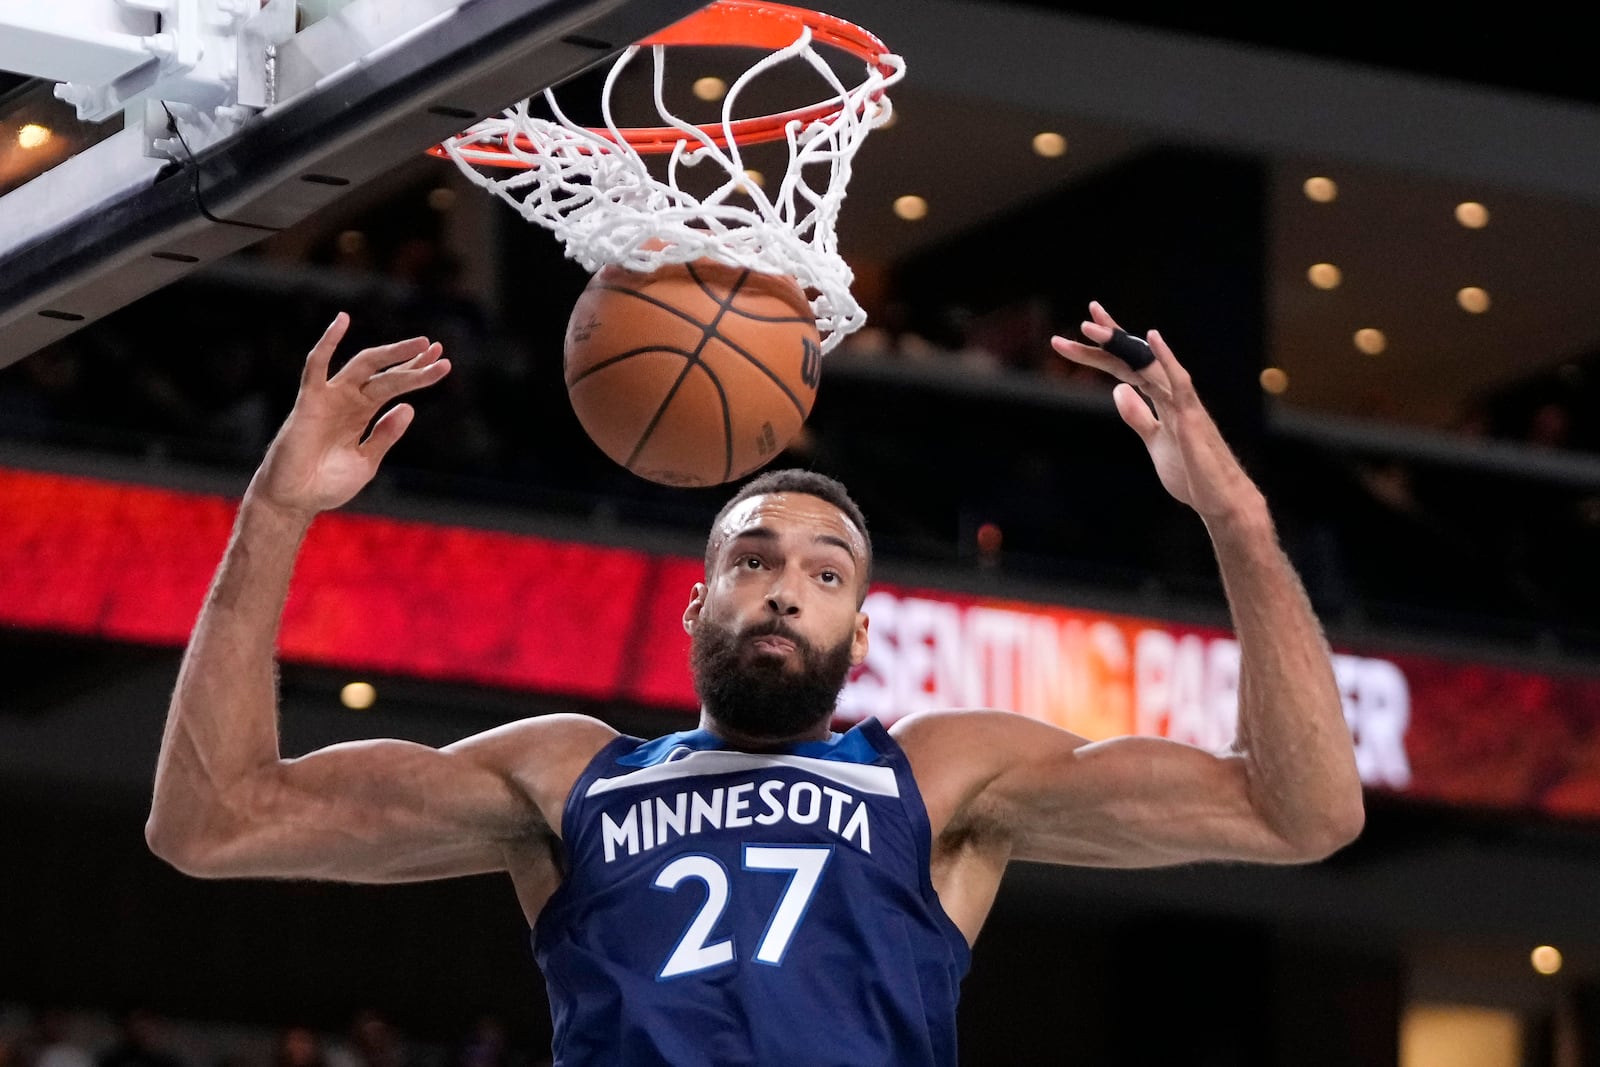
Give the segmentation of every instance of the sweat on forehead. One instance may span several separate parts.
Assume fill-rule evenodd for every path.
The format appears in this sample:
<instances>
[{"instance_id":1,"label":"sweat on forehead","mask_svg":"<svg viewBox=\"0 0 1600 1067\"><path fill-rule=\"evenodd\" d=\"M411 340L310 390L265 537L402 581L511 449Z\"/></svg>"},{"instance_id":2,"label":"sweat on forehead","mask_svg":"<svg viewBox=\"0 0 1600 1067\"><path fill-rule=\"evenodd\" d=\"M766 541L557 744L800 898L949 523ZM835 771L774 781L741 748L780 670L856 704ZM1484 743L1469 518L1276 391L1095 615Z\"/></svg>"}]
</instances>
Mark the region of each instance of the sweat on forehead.
<instances>
[{"instance_id":1,"label":"sweat on forehead","mask_svg":"<svg viewBox=\"0 0 1600 1067\"><path fill-rule=\"evenodd\" d=\"M729 510L712 536L714 547L719 549L731 541L747 536L756 536L773 539L772 522L797 522L814 530L815 538L838 544L859 562L865 555L865 539L848 516L829 502L808 494L790 493L772 493L745 499Z\"/></svg>"},{"instance_id":2,"label":"sweat on forehead","mask_svg":"<svg viewBox=\"0 0 1600 1067\"><path fill-rule=\"evenodd\" d=\"M746 484L728 500L712 522L706 547L706 567L710 571L716 551L726 542L736 510L747 514L761 508L765 499L779 495L797 494L803 498L815 498L836 509L848 534L851 526L865 554L861 561L864 590L866 579L870 579L872 556L871 540L864 515L841 483L825 475L802 469L781 469L764 473ZM853 545L856 537L846 537ZM749 519L739 520L741 525Z\"/></svg>"}]
</instances>

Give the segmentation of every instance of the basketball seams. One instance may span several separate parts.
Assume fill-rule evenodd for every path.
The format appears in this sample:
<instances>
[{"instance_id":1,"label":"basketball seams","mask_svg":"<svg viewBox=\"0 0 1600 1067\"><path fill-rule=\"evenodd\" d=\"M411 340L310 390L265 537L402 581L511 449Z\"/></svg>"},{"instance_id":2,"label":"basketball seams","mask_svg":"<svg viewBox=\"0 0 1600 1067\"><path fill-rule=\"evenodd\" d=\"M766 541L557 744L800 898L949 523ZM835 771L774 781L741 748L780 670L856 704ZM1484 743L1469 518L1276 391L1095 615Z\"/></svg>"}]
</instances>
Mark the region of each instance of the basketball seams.
<instances>
[{"instance_id":1,"label":"basketball seams","mask_svg":"<svg viewBox=\"0 0 1600 1067\"><path fill-rule=\"evenodd\" d=\"M696 268L696 263L690 262L684 265L689 276L706 296L715 301L719 299L706 280L702 279ZM750 273L749 268L741 268L741 273L730 289L730 293L740 288Z\"/></svg>"},{"instance_id":2,"label":"basketball seams","mask_svg":"<svg viewBox=\"0 0 1600 1067\"><path fill-rule=\"evenodd\" d=\"M748 400L762 417L787 426L792 416L783 414L781 395L803 426L816 391L810 355L815 345L813 316L784 313L802 309L804 294L788 279L723 264L689 263L673 273L636 277L605 270L590 280L596 303L578 303L567 338L566 358L576 373L566 384L586 428L607 433L603 450L629 470L665 484L714 484L715 432L722 432L720 482L728 482L753 454L742 444L747 414L732 407ZM604 398L613 374L617 383L649 381L647 393L628 389L628 406L611 414ZM794 381L789 346L798 343L805 357ZM753 446L759 451L772 446L770 424ZM576 341L571 331L579 326L586 306L593 309ZM691 372L698 364L705 372L704 384L695 382ZM649 290L658 282L666 284L661 294ZM623 293L642 303L629 305ZM721 404L720 417L708 408Z\"/></svg>"},{"instance_id":3,"label":"basketball seams","mask_svg":"<svg viewBox=\"0 0 1600 1067\"><path fill-rule=\"evenodd\" d=\"M699 328L704 328L705 324L679 307L652 296L638 289L607 283L594 285L591 289L631 296L669 313L678 318ZM776 324L808 324L815 320L812 316L771 316L754 313L735 306L728 306L724 310L746 321ZM709 299L718 300L716 294L702 286L703 294Z\"/></svg>"},{"instance_id":4,"label":"basketball seams","mask_svg":"<svg viewBox=\"0 0 1600 1067\"><path fill-rule=\"evenodd\" d=\"M790 400L803 417L808 413L806 408L784 380L750 352L720 332L717 328L725 314L731 307L738 293L752 274L747 268L733 284L713 321L705 327L708 337L714 334L726 347L753 365L772 381ZM695 354L698 361L700 350L704 348L703 342ZM695 276L696 284L702 284L699 278ZM692 263L689 272L694 276Z\"/></svg>"},{"instance_id":5,"label":"basketball seams","mask_svg":"<svg viewBox=\"0 0 1600 1067\"><path fill-rule=\"evenodd\" d=\"M717 312L708 324L672 305L633 289L606 285L595 287L622 294L627 294L668 312L703 331L701 342L692 353L660 346L647 349L638 349L612 357L586 370L570 383L569 387L600 367L612 364L625 357L648 351L664 351L683 355L693 363L698 362L706 340L713 336L733 352L756 368L780 390L804 418L809 409L783 379L745 347L717 330L717 326L727 312L740 313L731 303L750 272L746 271L719 303ZM810 320L758 319L754 316L745 316L746 319L777 322ZM712 294L707 293L708 297L716 299Z\"/></svg>"},{"instance_id":6,"label":"basketball seams","mask_svg":"<svg viewBox=\"0 0 1600 1067\"><path fill-rule=\"evenodd\" d=\"M771 316L754 313L738 307L733 307L729 309L731 315L747 321L771 324L807 324L815 321L809 316Z\"/></svg>"},{"instance_id":7,"label":"basketball seams","mask_svg":"<svg viewBox=\"0 0 1600 1067\"><path fill-rule=\"evenodd\" d=\"M700 342L693 351L686 356L687 361L683 370L676 379L642 433L625 465L631 469L689 374L698 365L702 366L701 355L706 345L714 336L725 341L716 331L716 327L735 298L750 272L746 270L730 288L725 297L717 301L717 311L709 323L703 324ZM729 429L725 437L725 454L724 481L732 465L732 442L730 417L726 394L718 380L708 372L722 402L725 427Z\"/></svg>"},{"instance_id":8,"label":"basketball seams","mask_svg":"<svg viewBox=\"0 0 1600 1067\"><path fill-rule=\"evenodd\" d=\"M706 362L699 360L692 366L698 366L706 375L717 392L721 401L724 436L724 446L725 458L722 481L727 482L732 476L734 445L731 410L726 389L718 376Z\"/></svg>"},{"instance_id":9,"label":"basketball seams","mask_svg":"<svg viewBox=\"0 0 1600 1067\"><path fill-rule=\"evenodd\" d=\"M595 290L631 296L671 314L698 329L704 330L707 326L704 322L675 305L663 301L637 289L609 284L602 284L591 287Z\"/></svg>"},{"instance_id":10,"label":"basketball seams","mask_svg":"<svg viewBox=\"0 0 1600 1067\"><path fill-rule=\"evenodd\" d=\"M742 318L752 321L774 323L811 323L815 321L815 317L811 315L800 315L785 317L759 315L747 312L737 307L730 307L729 311ZM702 279L696 269L698 264L691 262L685 264L688 274L704 294L712 300L718 299L714 291L706 280ZM741 268L742 272L732 287L734 292L742 287L753 272L747 268ZM782 300L782 297L773 294L773 298ZM772 274L764 277L777 277Z\"/></svg>"},{"instance_id":11,"label":"basketball seams","mask_svg":"<svg viewBox=\"0 0 1600 1067\"><path fill-rule=\"evenodd\" d=\"M623 361L637 356L658 353L681 356L693 362L696 356L688 350L660 345L653 345L630 350L607 358L590 366L566 383L570 390L592 374Z\"/></svg>"},{"instance_id":12,"label":"basketball seams","mask_svg":"<svg viewBox=\"0 0 1600 1067\"><path fill-rule=\"evenodd\" d=\"M684 382L697 364L697 360L692 356L687 359L683 368L645 427L624 465L631 470L661 420L663 415Z\"/></svg>"},{"instance_id":13,"label":"basketball seams","mask_svg":"<svg viewBox=\"0 0 1600 1067\"><path fill-rule=\"evenodd\" d=\"M756 356L728 337L718 334L717 338L731 351L752 365L773 383L790 401L803 418L807 415L808 409L784 380Z\"/></svg>"}]
</instances>

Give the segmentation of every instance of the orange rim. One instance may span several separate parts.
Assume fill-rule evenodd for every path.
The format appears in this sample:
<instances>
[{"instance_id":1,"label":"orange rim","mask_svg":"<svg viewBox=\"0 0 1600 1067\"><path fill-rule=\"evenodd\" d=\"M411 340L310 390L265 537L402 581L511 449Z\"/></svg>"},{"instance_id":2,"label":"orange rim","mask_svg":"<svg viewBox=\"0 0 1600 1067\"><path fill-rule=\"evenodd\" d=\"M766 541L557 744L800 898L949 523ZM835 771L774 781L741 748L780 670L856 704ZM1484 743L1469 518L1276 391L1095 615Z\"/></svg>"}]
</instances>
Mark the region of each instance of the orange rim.
<instances>
[{"instance_id":1,"label":"orange rim","mask_svg":"<svg viewBox=\"0 0 1600 1067\"><path fill-rule=\"evenodd\" d=\"M792 45L804 27L810 27L814 40L852 53L888 75L895 69L881 60L888 50L879 38L851 22L813 10L761 0L716 0L703 9L638 42L638 46L675 46L704 45L753 47L775 51ZM694 127L711 143L726 150L730 143L749 145L783 140L790 122L826 121L842 112L843 103L829 102L770 115ZM617 129L623 141L641 154L662 154L672 151L686 136L676 127L631 127ZM475 164L521 169L532 165L503 144L490 143L469 148ZM520 134L512 138L515 146L525 152L534 150L531 140ZM586 131L601 139L615 142L612 130L588 127ZM430 155L449 158L441 144L427 150Z\"/></svg>"}]
</instances>

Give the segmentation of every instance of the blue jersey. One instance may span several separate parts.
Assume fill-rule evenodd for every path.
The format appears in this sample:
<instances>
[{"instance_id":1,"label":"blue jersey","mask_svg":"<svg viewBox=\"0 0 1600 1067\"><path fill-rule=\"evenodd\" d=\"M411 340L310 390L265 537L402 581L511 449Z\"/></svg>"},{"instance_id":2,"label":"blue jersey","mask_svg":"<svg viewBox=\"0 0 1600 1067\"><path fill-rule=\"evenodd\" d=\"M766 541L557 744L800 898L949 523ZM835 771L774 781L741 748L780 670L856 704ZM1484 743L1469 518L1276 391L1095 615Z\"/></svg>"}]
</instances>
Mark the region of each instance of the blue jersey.
<instances>
[{"instance_id":1,"label":"blue jersey","mask_svg":"<svg viewBox=\"0 0 1600 1067\"><path fill-rule=\"evenodd\" d=\"M565 878L534 925L533 948L547 983L554 1025L556 1067L689 1065L953 1065L957 1062L955 1024L959 986L971 959L965 939L943 910L931 885L929 820L902 749L874 719L846 733L761 755L730 750L714 734L697 730L656 739L618 738L597 754L575 785L564 811Z\"/></svg>"}]
</instances>

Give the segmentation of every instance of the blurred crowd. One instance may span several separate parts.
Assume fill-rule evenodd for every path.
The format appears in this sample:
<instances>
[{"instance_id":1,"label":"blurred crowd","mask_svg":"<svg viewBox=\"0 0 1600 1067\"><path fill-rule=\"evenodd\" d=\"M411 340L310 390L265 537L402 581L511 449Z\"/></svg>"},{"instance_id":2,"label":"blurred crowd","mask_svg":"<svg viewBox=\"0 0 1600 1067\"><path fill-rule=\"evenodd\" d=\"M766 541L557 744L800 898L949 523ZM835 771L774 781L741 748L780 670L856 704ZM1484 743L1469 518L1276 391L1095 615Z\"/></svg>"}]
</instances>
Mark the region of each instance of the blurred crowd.
<instances>
[{"instance_id":1,"label":"blurred crowd","mask_svg":"<svg viewBox=\"0 0 1600 1067\"><path fill-rule=\"evenodd\" d=\"M146 1008L133 1008L114 1015L102 1011L0 1004L0 1067L541 1067L549 1062L548 1051L519 1048L504 1021L489 1015L476 1020L453 1040L438 1043L416 1040L383 1012L370 1008L357 1009L342 1028L326 1030L301 1022L270 1026L210 1025L198 1021L169 1018Z\"/></svg>"}]
</instances>

